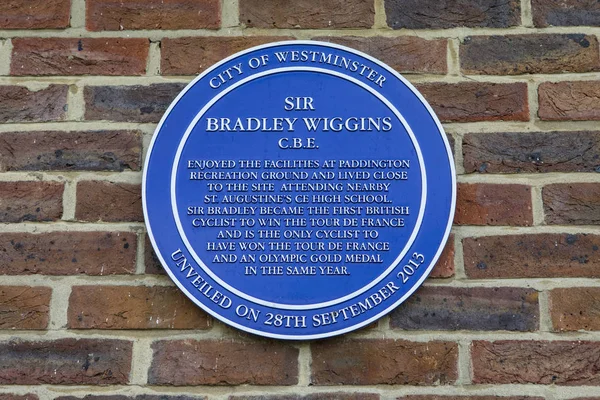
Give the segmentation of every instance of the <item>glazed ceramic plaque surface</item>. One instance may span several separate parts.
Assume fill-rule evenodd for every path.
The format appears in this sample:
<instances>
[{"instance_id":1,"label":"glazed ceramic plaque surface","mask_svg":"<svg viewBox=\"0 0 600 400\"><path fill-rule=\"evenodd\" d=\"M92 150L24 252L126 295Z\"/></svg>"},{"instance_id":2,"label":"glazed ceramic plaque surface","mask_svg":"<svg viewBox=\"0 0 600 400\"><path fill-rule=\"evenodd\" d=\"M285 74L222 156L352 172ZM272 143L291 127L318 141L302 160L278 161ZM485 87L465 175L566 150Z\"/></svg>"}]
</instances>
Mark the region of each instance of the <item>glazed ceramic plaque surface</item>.
<instances>
[{"instance_id":1,"label":"glazed ceramic plaque surface","mask_svg":"<svg viewBox=\"0 0 600 400\"><path fill-rule=\"evenodd\" d=\"M289 41L256 47L236 54L209 68L182 91L166 112L155 133L146 159L143 187L144 213L153 247L170 277L191 300L221 321L246 331L273 338L302 339L329 337L363 327L400 305L424 281L439 257L448 236L453 217L456 193L455 174L451 152L444 132L433 111L414 87L387 65L367 55L345 47L314 41Z\"/></svg>"}]
</instances>

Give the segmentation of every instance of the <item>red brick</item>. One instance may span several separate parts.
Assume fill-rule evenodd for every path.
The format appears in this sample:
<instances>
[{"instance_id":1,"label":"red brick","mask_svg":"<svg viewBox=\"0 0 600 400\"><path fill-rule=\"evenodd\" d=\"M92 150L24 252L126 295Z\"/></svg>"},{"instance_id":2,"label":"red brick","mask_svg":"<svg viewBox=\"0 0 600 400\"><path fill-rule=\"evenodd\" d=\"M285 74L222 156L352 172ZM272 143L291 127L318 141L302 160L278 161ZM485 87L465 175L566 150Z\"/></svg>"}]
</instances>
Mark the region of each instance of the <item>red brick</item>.
<instances>
[{"instance_id":1,"label":"red brick","mask_svg":"<svg viewBox=\"0 0 600 400\"><path fill-rule=\"evenodd\" d=\"M145 272L147 274L154 274L167 275L157 256L154 251L153 247L148 236L146 234L145 239L145 252L144 256Z\"/></svg>"},{"instance_id":2,"label":"red brick","mask_svg":"<svg viewBox=\"0 0 600 400\"><path fill-rule=\"evenodd\" d=\"M573 341L514 341L505 340L496 342L474 341L471 348L472 358L473 384L509 384L513 383L524 384L567 385L571 386L580 385L600 385L600 342Z\"/></svg>"},{"instance_id":3,"label":"red brick","mask_svg":"<svg viewBox=\"0 0 600 400\"><path fill-rule=\"evenodd\" d=\"M39 400L38 396L34 394L28 393L24 395L19 395L7 393L2 393L4 394L0 394L0 400Z\"/></svg>"},{"instance_id":4,"label":"red brick","mask_svg":"<svg viewBox=\"0 0 600 400\"><path fill-rule=\"evenodd\" d=\"M534 24L538 27L557 26L600 26L600 4L594 1L568 0L532 0L532 11Z\"/></svg>"},{"instance_id":5,"label":"red brick","mask_svg":"<svg viewBox=\"0 0 600 400\"><path fill-rule=\"evenodd\" d=\"M155 395L149 394L142 394L134 396L121 395L117 394L109 394L107 395L87 395L82 397L70 396L63 396L55 397L54 400L205 400L208 398L205 396L198 396L178 395L156 394Z\"/></svg>"},{"instance_id":6,"label":"red brick","mask_svg":"<svg viewBox=\"0 0 600 400\"><path fill-rule=\"evenodd\" d=\"M77 184L76 219L83 221L100 221L109 222L132 221L143 221L143 216L141 196L141 188L139 184L117 183L102 181L84 181Z\"/></svg>"},{"instance_id":7,"label":"red brick","mask_svg":"<svg viewBox=\"0 0 600 400\"><path fill-rule=\"evenodd\" d=\"M120 340L96 339L60 339L45 341L15 341L0 343L0 350L0 380L1 384L31 385L48 384L95 385L122 384L128 383L131 366L132 350L132 342Z\"/></svg>"},{"instance_id":8,"label":"red brick","mask_svg":"<svg viewBox=\"0 0 600 400\"><path fill-rule=\"evenodd\" d=\"M596 225L600 224L600 183L577 183L575 184L554 184L548 185L543 188L542 195L544 205L545 221L549 224L565 224Z\"/></svg>"},{"instance_id":9,"label":"red brick","mask_svg":"<svg viewBox=\"0 0 600 400\"><path fill-rule=\"evenodd\" d=\"M221 9L219 0L86 0L86 26L89 31L110 31L153 29L164 30L189 29L216 29L220 27L220 19Z\"/></svg>"},{"instance_id":10,"label":"red brick","mask_svg":"<svg viewBox=\"0 0 600 400\"><path fill-rule=\"evenodd\" d=\"M85 86L84 91L84 99L86 104L85 119L90 120L109 120L123 122L155 123L159 121L171 103L186 85L178 83L160 83L147 86L134 85L130 86Z\"/></svg>"},{"instance_id":11,"label":"red brick","mask_svg":"<svg viewBox=\"0 0 600 400\"><path fill-rule=\"evenodd\" d=\"M531 188L525 185L511 184L491 184L477 183L473 184L459 183L457 194L457 202L454 223L460 225L496 225L529 226L533 223Z\"/></svg>"},{"instance_id":12,"label":"red brick","mask_svg":"<svg viewBox=\"0 0 600 400\"><path fill-rule=\"evenodd\" d=\"M539 107L538 114L539 118L543 120L600 120L600 81L577 81L575 82L557 82L559 83L546 82L539 85L538 92Z\"/></svg>"},{"instance_id":13,"label":"red brick","mask_svg":"<svg viewBox=\"0 0 600 400\"><path fill-rule=\"evenodd\" d=\"M518 235L496 236L463 239L463 249L466 275L470 278L481 279L506 278L573 277L600 277L600 258L596 255L600 246L600 236L581 234L532 234L528 235Z\"/></svg>"},{"instance_id":14,"label":"red brick","mask_svg":"<svg viewBox=\"0 0 600 400\"><path fill-rule=\"evenodd\" d=\"M457 362L458 348L456 343L435 341L431 342L411 342L402 340L380 339L347 339L311 342L312 361L311 366L311 381L313 385L372 385L383 384L428 385L453 383L457 378Z\"/></svg>"},{"instance_id":15,"label":"red brick","mask_svg":"<svg viewBox=\"0 0 600 400\"><path fill-rule=\"evenodd\" d=\"M371 28L374 22L374 5L372 1L366 0L323 0L319 2L308 0L300 0L284 2L277 0L240 0L239 4L240 16L240 22L248 27L263 28L299 28L306 29L317 28L328 29L351 28Z\"/></svg>"},{"instance_id":16,"label":"red brick","mask_svg":"<svg viewBox=\"0 0 600 400\"><path fill-rule=\"evenodd\" d=\"M59 396L54 398L54 400L131 400L134 398L125 395L113 394L115 395L108 394L110 395L87 395L82 397L72 396Z\"/></svg>"},{"instance_id":17,"label":"red brick","mask_svg":"<svg viewBox=\"0 0 600 400\"><path fill-rule=\"evenodd\" d=\"M587 132L519 132L466 134L463 139L463 155L465 172L469 173L478 172L482 173L561 172L600 172L599 162L600 156L600 132Z\"/></svg>"},{"instance_id":18,"label":"red brick","mask_svg":"<svg viewBox=\"0 0 600 400\"><path fill-rule=\"evenodd\" d=\"M64 188L64 184L56 182L24 181L18 182L0 182L0 222L44 221L52 221L60 219L62 214L62 200Z\"/></svg>"},{"instance_id":19,"label":"red brick","mask_svg":"<svg viewBox=\"0 0 600 400\"><path fill-rule=\"evenodd\" d=\"M450 395L452 396L436 395L408 395L406 396L398 397L397 400L545 400L541 397L517 396L495 396L491 395L487 396L474 396L468 395L462 396Z\"/></svg>"},{"instance_id":20,"label":"red brick","mask_svg":"<svg viewBox=\"0 0 600 400\"><path fill-rule=\"evenodd\" d=\"M527 96L527 85L523 83L513 83L501 84L474 82L464 82L455 84L441 83L434 83L418 84L417 88L430 104L442 122L466 122L503 120L512 121L529 121L529 114Z\"/></svg>"},{"instance_id":21,"label":"red brick","mask_svg":"<svg viewBox=\"0 0 600 400\"><path fill-rule=\"evenodd\" d=\"M454 260L455 249L454 240L454 234L450 234L448 241L445 246L440 256L430 274L428 278L448 278L453 276L455 271Z\"/></svg>"},{"instance_id":22,"label":"red brick","mask_svg":"<svg viewBox=\"0 0 600 400\"><path fill-rule=\"evenodd\" d=\"M154 385L171 385L176 386L199 385L239 385L243 384L258 385L294 385L298 383L298 350L290 345L282 342L263 341L247 342L237 342L229 340L205 340L201 341L188 339L189 340L159 341L152 344L153 358L149 373L148 383ZM176 370L177 374L172 373Z\"/></svg>"},{"instance_id":23,"label":"red brick","mask_svg":"<svg viewBox=\"0 0 600 400\"><path fill-rule=\"evenodd\" d=\"M140 170L142 140L140 131L101 131L79 132L43 131L32 131L30 132L12 132L0 133L0 170L5 171L74 170L101 171L121 171L125 169Z\"/></svg>"},{"instance_id":24,"label":"red brick","mask_svg":"<svg viewBox=\"0 0 600 400\"><path fill-rule=\"evenodd\" d=\"M109 394L107 395L87 395L82 397L72 396L63 396L55 397L54 400L205 400L208 398L205 396L198 396L176 395L157 394L153 395L151 394L142 394L134 396L121 395L117 394Z\"/></svg>"},{"instance_id":25,"label":"red brick","mask_svg":"<svg viewBox=\"0 0 600 400\"><path fill-rule=\"evenodd\" d=\"M69 301L68 318L68 327L74 329L208 329L211 325L211 318L197 306L184 296L178 288L156 286L152 287L140 286L73 286Z\"/></svg>"},{"instance_id":26,"label":"red brick","mask_svg":"<svg viewBox=\"0 0 600 400\"><path fill-rule=\"evenodd\" d=\"M0 86L0 98L4 99L0 104L0 122L38 122L61 121L65 119L66 115L68 85L57 85L51 84L47 88L36 90L31 90L23 86Z\"/></svg>"},{"instance_id":27,"label":"red brick","mask_svg":"<svg viewBox=\"0 0 600 400\"><path fill-rule=\"evenodd\" d=\"M466 74L515 75L527 73L534 74L542 74L572 72L582 73L600 70L600 60L598 42L595 36L580 34L531 34L529 35L485 36L465 37L460 46L460 59L462 72Z\"/></svg>"},{"instance_id":28,"label":"red brick","mask_svg":"<svg viewBox=\"0 0 600 400\"><path fill-rule=\"evenodd\" d=\"M69 27L71 0L3 0L0 4L0 29L57 29Z\"/></svg>"},{"instance_id":29,"label":"red brick","mask_svg":"<svg viewBox=\"0 0 600 400\"><path fill-rule=\"evenodd\" d=\"M135 272L136 266L136 258L137 238L135 233L125 232L51 232L38 234L26 233L0 233L0 257L1 273L8 275L27 275L31 274L52 275L100 275L131 274Z\"/></svg>"},{"instance_id":30,"label":"red brick","mask_svg":"<svg viewBox=\"0 0 600 400\"><path fill-rule=\"evenodd\" d=\"M271 395L267 394L263 395L235 395L229 396L228 400L379 400L380 398L379 394L373 393L353 393L336 392L332 393L316 393L305 395L292 394L286 395Z\"/></svg>"},{"instance_id":31,"label":"red brick","mask_svg":"<svg viewBox=\"0 0 600 400\"><path fill-rule=\"evenodd\" d=\"M556 331L576 331L581 330L592 331L596 331L600 330L600 320L598 317L598 311L600 308L600 288L596 287L571 287L551 290L549 296L550 310L553 328Z\"/></svg>"},{"instance_id":32,"label":"red brick","mask_svg":"<svg viewBox=\"0 0 600 400\"><path fill-rule=\"evenodd\" d=\"M149 43L148 39L127 38L16 38L12 40L13 47L11 63L11 75L23 76L31 75L143 75L146 71Z\"/></svg>"},{"instance_id":33,"label":"red brick","mask_svg":"<svg viewBox=\"0 0 600 400\"><path fill-rule=\"evenodd\" d=\"M433 29L463 27L478 27L503 28L518 25L520 21L520 2L516 0L490 0L486 1L478 0L459 0L449 1L427 0L385 0L385 8L387 19L387 24L394 29Z\"/></svg>"},{"instance_id":34,"label":"red brick","mask_svg":"<svg viewBox=\"0 0 600 400\"><path fill-rule=\"evenodd\" d=\"M431 286L419 288L409 299L390 314L390 324L393 329L416 330L464 330L497 331L501 330L514 331L536 331L539 326L539 317L538 294L535 290L529 289L502 287L488 288L477 287L468 288Z\"/></svg>"},{"instance_id":35,"label":"red brick","mask_svg":"<svg viewBox=\"0 0 600 400\"><path fill-rule=\"evenodd\" d=\"M287 36L246 36L244 37L199 37L165 38L161 41L161 73L164 75L193 75L202 72L216 63L233 54L251 47L273 42L293 39L293 37Z\"/></svg>"},{"instance_id":36,"label":"red brick","mask_svg":"<svg viewBox=\"0 0 600 400\"><path fill-rule=\"evenodd\" d=\"M579 397L571 399L572 400L600 400L600 397Z\"/></svg>"},{"instance_id":37,"label":"red brick","mask_svg":"<svg viewBox=\"0 0 600 400\"><path fill-rule=\"evenodd\" d=\"M49 318L49 306L52 289L44 287L12 286L0 286L0 329L44 329L47 327Z\"/></svg>"},{"instance_id":38,"label":"red brick","mask_svg":"<svg viewBox=\"0 0 600 400\"><path fill-rule=\"evenodd\" d=\"M349 47L366 53L384 62L396 70L403 73L418 73L445 74L447 71L447 41L444 39L428 40L413 36L387 37L366 37L346 36L342 37L332 36L326 36L322 37L314 37L313 40L317 40L335 43Z\"/></svg>"}]
</instances>

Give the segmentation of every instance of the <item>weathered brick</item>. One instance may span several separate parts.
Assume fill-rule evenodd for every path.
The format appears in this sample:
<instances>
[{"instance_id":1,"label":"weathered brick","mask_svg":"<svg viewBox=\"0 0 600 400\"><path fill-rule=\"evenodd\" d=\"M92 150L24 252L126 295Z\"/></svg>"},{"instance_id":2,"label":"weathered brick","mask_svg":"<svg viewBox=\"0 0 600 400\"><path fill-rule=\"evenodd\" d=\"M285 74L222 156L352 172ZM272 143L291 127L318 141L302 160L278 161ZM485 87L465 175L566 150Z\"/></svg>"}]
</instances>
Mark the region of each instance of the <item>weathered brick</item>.
<instances>
[{"instance_id":1,"label":"weathered brick","mask_svg":"<svg viewBox=\"0 0 600 400\"><path fill-rule=\"evenodd\" d=\"M127 38L16 38L12 40L13 47L10 71L11 75L143 75L146 71L149 43L148 39Z\"/></svg>"},{"instance_id":2,"label":"weathered brick","mask_svg":"<svg viewBox=\"0 0 600 400\"><path fill-rule=\"evenodd\" d=\"M481 36L465 37L460 46L460 59L462 72L466 74L513 75L528 73L533 74L543 74L569 72L590 72L600 70L600 60L598 42L595 36L580 34L529 34L531 35Z\"/></svg>"},{"instance_id":3,"label":"weathered brick","mask_svg":"<svg viewBox=\"0 0 600 400\"><path fill-rule=\"evenodd\" d=\"M577 81L575 82L545 82L539 85L538 92L538 98L539 106L538 115L541 120L600 120L600 81Z\"/></svg>"},{"instance_id":4,"label":"weathered brick","mask_svg":"<svg viewBox=\"0 0 600 400\"><path fill-rule=\"evenodd\" d=\"M145 272L147 274L156 274L167 275L157 256L154 251L153 247L147 234L145 237L145 252L144 256Z\"/></svg>"},{"instance_id":5,"label":"weathered brick","mask_svg":"<svg viewBox=\"0 0 600 400\"><path fill-rule=\"evenodd\" d=\"M527 85L523 83L498 84L475 82L465 82L456 84L440 83L417 84L418 89L433 108L440 120L444 122L466 122L503 120L516 121L529 121L529 115L527 97Z\"/></svg>"},{"instance_id":6,"label":"weathered brick","mask_svg":"<svg viewBox=\"0 0 600 400\"><path fill-rule=\"evenodd\" d=\"M463 155L465 172L470 173L476 172L503 173L538 172L600 172L600 132L595 131L589 132L519 132L466 134L463 139Z\"/></svg>"},{"instance_id":7,"label":"weathered brick","mask_svg":"<svg viewBox=\"0 0 600 400\"><path fill-rule=\"evenodd\" d=\"M574 398L571 400L600 400L600 397L576 397L578 398Z\"/></svg>"},{"instance_id":8,"label":"weathered brick","mask_svg":"<svg viewBox=\"0 0 600 400\"><path fill-rule=\"evenodd\" d=\"M28 393L24 395L20 395L8 393L3 393L1 394L0 395L0 400L39 400L38 396L34 394L30 393Z\"/></svg>"},{"instance_id":9,"label":"weathered brick","mask_svg":"<svg viewBox=\"0 0 600 400\"><path fill-rule=\"evenodd\" d=\"M328 29L343 28L371 28L374 22L374 2L367 0L324 0L317 2L306 0L300 0L284 2L277 0L240 0L239 6L240 22L248 27L265 28L301 28L305 29L316 28Z\"/></svg>"},{"instance_id":10,"label":"weathered brick","mask_svg":"<svg viewBox=\"0 0 600 400\"><path fill-rule=\"evenodd\" d=\"M178 288L156 286L152 287L140 286L73 286L69 300L68 319L68 327L75 329L208 329L211 325L211 318L197 306L184 296Z\"/></svg>"},{"instance_id":11,"label":"weathered brick","mask_svg":"<svg viewBox=\"0 0 600 400\"><path fill-rule=\"evenodd\" d=\"M0 329L44 329L47 327L49 318L49 304L52 291L50 288L42 287L14 286L0 286Z\"/></svg>"},{"instance_id":12,"label":"weathered brick","mask_svg":"<svg viewBox=\"0 0 600 400\"><path fill-rule=\"evenodd\" d=\"M0 375L0 384L34 385L45 384L73 384L77 385L96 384L128 384L131 366L132 350L132 343L128 341L100 339L60 339L45 341L15 341L0 343Z\"/></svg>"},{"instance_id":13,"label":"weathered brick","mask_svg":"<svg viewBox=\"0 0 600 400\"><path fill-rule=\"evenodd\" d=\"M450 234L447 242L440 256L430 274L428 278L448 278L454 275L455 268L454 263L455 246L454 243L454 234Z\"/></svg>"},{"instance_id":14,"label":"weathered brick","mask_svg":"<svg viewBox=\"0 0 600 400\"><path fill-rule=\"evenodd\" d=\"M530 186L515 184L497 184L477 183L473 184L459 183L457 193L457 202L454 223L460 225L497 225L528 226L532 225L533 221L531 190Z\"/></svg>"},{"instance_id":15,"label":"weathered brick","mask_svg":"<svg viewBox=\"0 0 600 400\"><path fill-rule=\"evenodd\" d=\"M167 395L163 394L157 395L145 394L141 394L143 395L139 395L130 398L133 400L206 400L208 396L199 396L177 395Z\"/></svg>"},{"instance_id":16,"label":"weathered brick","mask_svg":"<svg viewBox=\"0 0 600 400\"><path fill-rule=\"evenodd\" d=\"M220 27L220 19L221 9L219 0L130 0L126 1L118 0L86 0L86 26L89 31L109 31L155 29L167 30L186 29L216 29Z\"/></svg>"},{"instance_id":17,"label":"weathered brick","mask_svg":"<svg viewBox=\"0 0 600 400\"><path fill-rule=\"evenodd\" d=\"M142 140L140 131L94 131L88 132L33 131L29 132L12 132L0 133L0 171L11 171L72 170L105 171L121 171L125 169L140 170Z\"/></svg>"},{"instance_id":18,"label":"weathered brick","mask_svg":"<svg viewBox=\"0 0 600 400\"><path fill-rule=\"evenodd\" d=\"M385 0L385 8L387 19L387 24L394 29L433 29L461 27L479 27L502 28L518 25L520 21L520 2L516 0L463 0L449 1L427 0Z\"/></svg>"},{"instance_id":19,"label":"weathered brick","mask_svg":"<svg viewBox=\"0 0 600 400\"><path fill-rule=\"evenodd\" d=\"M27 275L31 274L54 275L76 275L80 274L95 275L130 274L135 273L137 240L135 233L125 232L52 232L39 234L25 233L0 233L0 275Z\"/></svg>"},{"instance_id":20,"label":"weathered brick","mask_svg":"<svg viewBox=\"0 0 600 400\"><path fill-rule=\"evenodd\" d=\"M177 340L173 341L159 341L152 344L153 357L148 379L148 384L181 386L188 385L239 385L243 384L262 385L293 385L298 383L298 350L290 345L282 342L261 341L249 342L236 342L228 340ZM174 370L179 372L173 375Z\"/></svg>"},{"instance_id":21,"label":"weathered brick","mask_svg":"<svg viewBox=\"0 0 600 400\"><path fill-rule=\"evenodd\" d=\"M287 395L234 395L228 397L229 400L379 400L380 398L379 394L373 393L353 393L336 392L332 393L316 393L305 395L299 395L295 394Z\"/></svg>"},{"instance_id":22,"label":"weathered brick","mask_svg":"<svg viewBox=\"0 0 600 400\"><path fill-rule=\"evenodd\" d=\"M131 221L143 221L143 216L141 196L141 188L139 184L117 183L102 181L84 181L77 184L77 196L75 216L77 220L86 221L101 221L108 222Z\"/></svg>"},{"instance_id":23,"label":"weathered brick","mask_svg":"<svg viewBox=\"0 0 600 400\"><path fill-rule=\"evenodd\" d=\"M457 378L457 360L458 348L456 343L435 341L431 342L411 342L402 340L378 339L371 339L341 340L337 339L311 343L312 362L311 367L311 381L313 385L366 385L389 384L423 385L446 384L454 382Z\"/></svg>"},{"instance_id":24,"label":"weathered brick","mask_svg":"<svg viewBox=\"0 0 600 400\"><path fill-rule=\"evenodd\" d=\"M206 400L207 396L170 395L162 394L159 395L143 394L134 396L130 396L114 394L112 395L87 395L82 397L70 396L63 396L55 397L54 400Z\"/></svg>"},{"instance_id":25,"label":"weathered brick","mask_svg":"<svg viewBox=\"0 0 600 400\"><path fill-rule=\"evenodd\" d=\"M569 288L560 288L552 290L549 295L550 309L553 329L556 331L576 331L580 330L593 331L600 330L600 320L598 317L598 309L600 309L600 288L596 287L571 287Z\"/></svg>"},{"instance_id":26,"label":"weathered brick","mask_svg":"<svg viewBox=\"0 0 600 400\"><path fill-rule=\"evenodd\" d=\"M71 0L3 0L0 4L0 29L59 29L68 27L70 18L70 6Z\"/></svg>"},{"instance_id":27,"label":"weathered brick","mask_svg":"<svg viewBox=\"0 0 600 400\"><path fill-rule=\"evenodd\" d=\"M583 0L532 0L532 11L534 24L538 27L557 26L600 26L600 4L594 1Z\"/></svg>"},{"instance_id":28,"label":"weathered brick","mask_svg":"<svg viewBox=\"0 0 600 400\"><path fill-rule=\"evenodd\" d=\"M130 86L85 86L84 91L84 97L86 105L85 114L85 120L108 120L124 122L150 122L155 123L159 121L170 104L186 85L177 83L160 83L147 86L134 85Z\"/></svg>"},{"instance_id":29,"label":"weathered brick","mask_svg":"<svg viewBox=\"0 0 600 400\"><path fill-rule=\"evenodd\" d=\"M342 37L332 36L325 36L312 38L315 40L330 42L350 47L368 54L384 62L396 70L403 73L411 72L420 73L443 74L447 73L447 41L442 39L432 40L428 40L413 36L387 37L368 37L346 36Z\"/></svg>"},{"instance_id":30,"label":"weathered brick","mask_svg":"<svg viewBox=\"0 0 600 400\"><path fill-rule=\"evenodd\" d=\"M61 218L62 212L62 200L64 188L64 184L56 182L24 181L18 182L0 182L0 222L44 221L53 221Z\"/></svg>"},{"instance_id":31,"label":"weathered brick","mask_svg":"<svg viewBox=\"0 0 600 400\"><path fill-rule=\"evenodd\" d=\"M600 236L581 234L532 234L528 235L518 235L496 236L463 239L463 247L465 270L468 277L478 279L509 278L570 277L600 277L600 259L597 255L600 247Z\"/></svg>"},{"instance_id":32,"label":"weathered brick","mask_svg":"<svg viewBox=\"0 0 600 400\"><path fill-rule=\"evenodd\" d=\"M0 86L0 98L4 99L0 104L0 123L11 122L38 122L59 121L64 120L66 115L68 86L51 84L47 88L36 90L31 90L23 86L12 86L6 85Z\"/></svg>"},{"instance_id":33,"label":"weathered brick","mask_svg":"<svg viewBox=\"0 0 600 400\"><path fill-rule=\"evenodd\" d=\"M451 153L452 153L453 158L456 158L455 145L455 140L453 136L451 134L447 133L446 134L446 138L447 138Z\"/></svg>"},{"instance_id":34,"label":"weathered brick","mask_svg":"<svg viewBox=\"0 0 600 400\"><path fill-rule=\"evenodd\" d=\"M544 205L545 221L549 224L566 224L595 225L600 224L600 183L584 183L568 184L564 184L553 184L544 186L542 193L542 197Z\"/></svg>"},{"instance_id":35,"label":"weathered brick","mask_svg":"<svg viewBox=\"0 0 600 400\"><path fill-rule=\"evenodd\" d=\"M63 396L55 397L54 400L205 400L208 398L205 396L172 395L160 394L161 395L143 394L132 396L122 395L116 394L108 395L87 395L82 397L70 396Z\"/></svg>"},{"instance_id":36,"label":"weathered brick","mask_svg":"<svg viewBox=\"0 0 600 400\"><path fill-rule=\"evenodd\" d=\"M258 45L285 40L293 39L293 37L287 36L246 36L244 37L198 37L166 38L161 41L161 73L164 75L192 75L200 73L214 64L235 53Z\"/></svg>"},{"instance_id":37,"label":"weathered brick","mask_svg":"<svg viewBox=\"0 0 600 400\"><path fill-rule=\"evenodd\" d=\"M600 342L572 341L514 341L505 340L496 342L474 341L471 348L472 358L473 384L486 384L490 383L501 384L517 383L524 384L587 385L600 385Z\"/></svg>"},{"instance_id":38,"label":"weathered brick","mask_svg":"<svg viewBox=\"0 0 600 400\"><path fill-rule=\"evenodd\" d=\"M411 330L484 330L533 331L538 329L539 323L538 294L535 290L529 289L501 287L491 288L465 288L432 286L434 287L422 287L403 304L391 313L390 324L392 328Z\"/></svg>"},{"instance_id":39,"label":"weathered brick","mask_svg":"<svg viewBox=\"0 0 600 400\"><path fill-rule=\"evenodd\" d=\"M398 397L397 400L545 400L541 397L517 396L495 396L491 395L487 396L473 396L469 395L461 396L452 395L448 396L440 395L408 395L406 396Z\"/></svg>"}]
</instances>

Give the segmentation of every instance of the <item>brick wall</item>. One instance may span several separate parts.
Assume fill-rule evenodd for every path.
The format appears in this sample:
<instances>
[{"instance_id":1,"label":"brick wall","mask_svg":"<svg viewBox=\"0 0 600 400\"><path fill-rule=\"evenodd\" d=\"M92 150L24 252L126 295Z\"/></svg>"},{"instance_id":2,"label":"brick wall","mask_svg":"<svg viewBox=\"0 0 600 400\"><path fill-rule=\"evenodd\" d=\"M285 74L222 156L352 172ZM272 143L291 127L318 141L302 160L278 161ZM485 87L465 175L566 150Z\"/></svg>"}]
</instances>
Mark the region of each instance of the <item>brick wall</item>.
<instances>
[{"instance_id":1,"label":"brick wall","mask_svg":"<svg viewBox=\"0 0 600 400\"><path fill-rule=\"evenodd\" d=\"M600 63L599 48L600 4L581 0L132 0L3 0L0 4L0 328L0 400L102 400L281 399L380 400L600 399L600 143ZM142 160L156 124L170 102L192 77L227 55L253 45L289 38L325 40L348 45L378 57L402 73L421 90L442 120L454 146L459 186L455 228L443 257L426 284L401 307L371 326L338 339L308 342L286 342L261 339L236 331L210 318L179 293L157 264L145 234L140 196Z\"/></svg>"}]
</instances>

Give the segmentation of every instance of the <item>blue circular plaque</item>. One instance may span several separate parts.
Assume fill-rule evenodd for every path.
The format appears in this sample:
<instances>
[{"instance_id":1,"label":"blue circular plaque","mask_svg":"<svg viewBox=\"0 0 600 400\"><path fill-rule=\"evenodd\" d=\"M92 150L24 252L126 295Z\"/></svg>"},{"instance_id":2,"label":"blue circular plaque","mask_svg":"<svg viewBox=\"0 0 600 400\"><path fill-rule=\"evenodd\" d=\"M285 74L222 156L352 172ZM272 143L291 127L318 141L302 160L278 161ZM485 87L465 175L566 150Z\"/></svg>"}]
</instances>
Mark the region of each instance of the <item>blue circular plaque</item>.
<instances>
[{"instance_id":1,"label":"blue circular plaque","mask_svg":"<svg viewBox=\"0 0 600 400\"><path fill-rule=\"evenodd\" d=\"M153 247L170 277L191 300L221 321L254 334L283 339L312 339L337 335L365 326L399 305L424 281L439 257L452 225L456 193L454 164L445 133L433 111L416 89L389 66L363 53L342 46L313 41L287 41L256 47L236 54L209 68L182 91L162 118L151 143L144 170L143 197L146 222Z\"/></svg>"}]
</instances>

